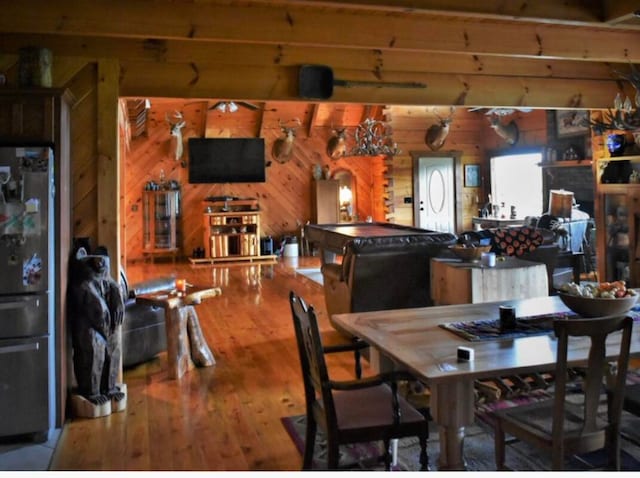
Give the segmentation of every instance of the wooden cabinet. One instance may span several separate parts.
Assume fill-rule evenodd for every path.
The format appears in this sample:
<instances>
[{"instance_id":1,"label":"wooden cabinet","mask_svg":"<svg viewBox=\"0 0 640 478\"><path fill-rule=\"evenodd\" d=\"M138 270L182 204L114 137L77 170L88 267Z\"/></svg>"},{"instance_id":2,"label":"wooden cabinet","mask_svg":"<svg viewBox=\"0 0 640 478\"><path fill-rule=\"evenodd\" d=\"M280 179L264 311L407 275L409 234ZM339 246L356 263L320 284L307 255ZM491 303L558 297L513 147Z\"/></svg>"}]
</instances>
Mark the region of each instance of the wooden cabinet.
<instances>
[{"instance_id":1,"label":"wooden cabinet","mask_svg":"<svg viewBox=\"0 0 640 478\"><path fill-rule=\"evenodd\" d=\"M54 127L56 123L55 118L57 110L56 105L56 97L50 91L38 90L42 94L26 95L0 95L0 136L14 141L35 141L55 143L56 139Z\"/></svg>"},{"instance_id":2,"label":"wooden cabinet","mask_svg":"<svg viewBox=\"0 0 640 478\"><path fill-rule=\"evenodd\" d=\"M339 222L340 218L339 189L339 180L313 180L311 222L315 224L334 224Z\"/></svg>"},{"instance_id":3,"label":"wooden cabinet","mask_svg":"<svg viewBox=\"0 0 640 478\"><path fill-rule=\"evenodd\" d=\"M205 202L205 210L203 216L203 240L205 255L203 259L195 258L189 259L192 263L242 260L275 259L275 255L262 255L260 249L260 213L257 199L247 199L245 200L237 200Z\"/></svg>"},{"instance_id":4,"label":"wooden cabinet","mask_svg":"<svg viewBox=\"0 0 640 478\"><path fill-rule=\"evenodd\" d=\"M596 227L596 243L598 262L598 278L603 281L624 280L632 287L639 287L640 280L640 183L628 183L632 171L640 170L640 156L623 156L612 158L601 158L597 165L595 217Z\"/></svg>"},{"instance_id":5,"label":"wooden cabinet","mask_svg":"<svg viewBox=\"0 0 640 478\"><path fill-rule=\"evenodd\" d=\"M171 254L174 260L180 249L181 229L181 198L179 190L163 190L159 191L144 191L143 198L143 253L152 257L156 255Z\"/></svg>"}]
</instances>

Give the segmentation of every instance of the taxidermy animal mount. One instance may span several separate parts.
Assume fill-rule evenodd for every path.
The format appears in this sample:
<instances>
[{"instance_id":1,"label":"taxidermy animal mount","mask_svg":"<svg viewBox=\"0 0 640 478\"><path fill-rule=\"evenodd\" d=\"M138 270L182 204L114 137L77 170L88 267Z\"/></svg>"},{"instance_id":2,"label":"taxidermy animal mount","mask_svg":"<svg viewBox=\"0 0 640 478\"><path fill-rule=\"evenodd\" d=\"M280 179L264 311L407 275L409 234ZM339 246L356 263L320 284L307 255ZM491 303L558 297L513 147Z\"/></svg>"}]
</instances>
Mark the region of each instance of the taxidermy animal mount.
<instances>
[{"instance_id":1,"label":"taxidermy animal mount","mask_svg":"<svg viewBox=\"0 0 640 478\"><path fill-rule=\"evenodd\" d=\"M501 121L498 115L492 115L488 118L492 129L506 142L510 145L515 145L519 138L519 129L517 125L513 119L505 125Z\"/></svg>"},{"instance_id":2,"label":"taxidermy animal mount","mask_svg":"<svg viewBox=\"0 0 640 478\"><path fill-rule=\"evenodd\" d=\"M279 121L280 127L284 135L284 136L275 140L272 149L272 155L275 160L282 164L283 164L289 161L293 150L296 129L301 125L301 121L297 118L293 120L294 126L288 126Z\"/></svg>"},{"instance_id":3,"label":"taxidermy animal mount","mask_svg":"<svg viewBox=\"0 0 640 478\"><path fill-rule=\"evenodd\" d=\"M336 160L346 155L346 128L332 128L333 135L328 141L326 150L327 154L332 160Z\"/></svg>"},{"instance_id":4,"label":"taxidermy animal mount","mask_svg":"<svg viewBox=\"0 0 640 478\"><path fill-rule=\"evenodd\" d=\"M439 120L438 124L433 124L428 129L425 138L425 143L431 150L436 151L440 149L444 144L449 132L452 121L455 108L451 106L449 115L447 118L443 118L438 115L435 109L433 110L434 114Z\"/></svg>"},{"instance_id":5,"label":"taxidermy animal mount","mask_svg":"<svg viewBox=\"0 0 640 478\"><path fill-rule=\"evenodd\" d=\"M183 141L182 130L186 124L186 121L184 121L183 116L179 111L175 111L174 114L175 121L171 120L167 114L166 116L166 120L170 127L170 132L172 144L172 149L174 152L174 157L176 161L181 160L184 150Z\"/></svg>"}]
</instances>

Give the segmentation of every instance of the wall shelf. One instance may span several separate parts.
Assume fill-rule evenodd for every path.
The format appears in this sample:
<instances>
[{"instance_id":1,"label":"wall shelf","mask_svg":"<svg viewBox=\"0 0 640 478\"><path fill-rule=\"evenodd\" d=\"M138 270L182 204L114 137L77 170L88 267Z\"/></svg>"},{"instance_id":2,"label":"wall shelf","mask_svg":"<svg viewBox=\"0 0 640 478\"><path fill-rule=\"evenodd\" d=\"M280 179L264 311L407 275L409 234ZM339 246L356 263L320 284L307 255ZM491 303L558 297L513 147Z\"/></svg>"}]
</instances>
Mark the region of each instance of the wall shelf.
<instances>
[{"instance_id":1,"label":"wall shelf","mask_svg":"<svg viewBox=\"0 0 640 478\"><path fill-rule=\"evenodd\" d=\"M601 162L618 161L628 160L634 162L640 162L640 155L625 155L627 156L606 157L602 157L597 161Z\"/></svg>"},{"instance_id":2,"label":"wall shelf","mask_svg":"<svg viewBox=\"0 0 640 478\"><path fill-rule=\"evenodd\" d=\"M538 163L543 168L554 168L577 167L592 167L592 159L581 159L579 160L568 160L556 161L544 163Z\"/></svg>"}]
</instances>

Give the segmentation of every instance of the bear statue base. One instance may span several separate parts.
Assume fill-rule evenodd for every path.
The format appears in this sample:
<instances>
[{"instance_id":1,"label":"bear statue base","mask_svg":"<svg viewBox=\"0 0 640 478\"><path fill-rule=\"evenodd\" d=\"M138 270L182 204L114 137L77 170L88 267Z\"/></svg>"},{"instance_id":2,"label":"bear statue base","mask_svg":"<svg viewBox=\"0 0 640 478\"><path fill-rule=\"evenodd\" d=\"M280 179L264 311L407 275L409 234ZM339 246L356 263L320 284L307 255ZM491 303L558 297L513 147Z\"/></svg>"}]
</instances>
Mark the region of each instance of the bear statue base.
<instances>
[{"instance_id":1,"label":"bear statue base","mask_svg":"<svg viewBox=\"0 0 640 478\"><path fill-rule=\"evenodd\" d=\"M125 410L127 405L127 388L126 384L116 384L120 392L118 398L113 398L102 403L95 403L83 396L76 393L71 394L71 407L73 415L77 418L97 418L107 416Z\"/></svg>"}]
</instances>

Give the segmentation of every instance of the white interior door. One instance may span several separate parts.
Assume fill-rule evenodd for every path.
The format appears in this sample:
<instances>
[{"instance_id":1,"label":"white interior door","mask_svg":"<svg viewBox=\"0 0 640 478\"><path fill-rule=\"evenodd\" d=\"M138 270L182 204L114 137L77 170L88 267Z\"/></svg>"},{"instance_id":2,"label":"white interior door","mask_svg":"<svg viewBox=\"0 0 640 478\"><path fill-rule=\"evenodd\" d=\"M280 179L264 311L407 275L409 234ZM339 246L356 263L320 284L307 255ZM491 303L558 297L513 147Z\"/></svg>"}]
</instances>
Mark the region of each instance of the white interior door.
<instances>
[{"instance_id":1,"label":"white interior door","mask_svg":"<svg viewBox=\"0 0 640 478\"><path fill-rule=\"evenodd\" d=\"M443 232L455 233L455 168L454 157L420 157L418 161L418 189L417 206L419 210L417 227Z\"/></svg>"}]
</instances>

